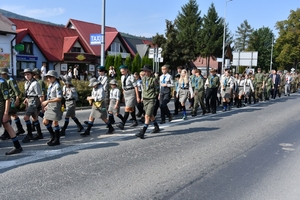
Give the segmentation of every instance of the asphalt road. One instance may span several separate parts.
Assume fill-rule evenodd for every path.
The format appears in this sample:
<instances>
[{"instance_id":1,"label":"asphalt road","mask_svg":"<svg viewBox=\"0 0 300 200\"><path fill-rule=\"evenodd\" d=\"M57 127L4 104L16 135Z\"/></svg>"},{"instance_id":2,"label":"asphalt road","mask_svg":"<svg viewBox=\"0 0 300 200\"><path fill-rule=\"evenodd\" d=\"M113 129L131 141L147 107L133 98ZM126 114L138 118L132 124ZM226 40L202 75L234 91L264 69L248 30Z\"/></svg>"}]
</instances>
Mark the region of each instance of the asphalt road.
<instances>
[{"instance_id":1,"label":"asphalt road","mask_svg":"<svg viewBox=\"0 0 300 200\"><path fill-rule=\"evenodd\" d=\"M151 129L147 132L145 140L137 139L134 135L139 129L126 127L124 131L116 129L115 134L110 136L104 135L106 129L102 122L98 121L92 130L91 137L81 138L76 131L76 126L71 122L66 136L61 139L61 146L49 147L45 144L49 137L44 128L45 139L23 145L24 153L13 156L3 155L12 145L10 141L0 142L0 199L102 199L179 199L200 199L209 200L213 199L260 200L270 199L287 200L300 199L299 181L300 177L299 152L300 135L299 112L300 108L299 101L300 96L298 93L290 96L225 112L219 112L214 115L197 116L193 118L189 116L187 120L176 119L161 126L162 131L158 134L150 134ZM82 110L77 113L79 120L84 121L88 115L88 110Z\"/></svg>"}]
</instances>

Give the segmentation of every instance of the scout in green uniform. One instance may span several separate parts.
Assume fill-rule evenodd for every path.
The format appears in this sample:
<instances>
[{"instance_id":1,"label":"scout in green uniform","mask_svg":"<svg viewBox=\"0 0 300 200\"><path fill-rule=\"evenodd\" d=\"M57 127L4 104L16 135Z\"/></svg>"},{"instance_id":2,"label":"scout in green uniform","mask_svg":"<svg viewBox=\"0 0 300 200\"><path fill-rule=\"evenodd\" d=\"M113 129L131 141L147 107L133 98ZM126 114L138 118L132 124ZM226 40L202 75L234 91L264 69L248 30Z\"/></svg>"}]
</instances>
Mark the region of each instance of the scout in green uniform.
<instances>
[{"instance_id":1,"label":"scout in green uniform","mask_svg":"<svg viewBox=\"0 0 300 200\"><path fill-rule=\"evenodd\" d=\"M10 102L10 106L9 115L13 118L15 123L16 123L17 129L16 134L19 135L25 133L25 131L22 126L20 119L17 114L17 108L15 107L19 106L20 102L20 98L18 97L22 94L21 93L18 86L16 81L11 77L8 74L9 72L7 67L4 67L0 70L2 78L6 81L9 87ZM0 136L2 140L3 139L9 139L9 135L7 131L5 130L2 136ZM10 122L11 124L11 119Z\"/></svg>"},{"instance_id":2,"label":"scout in green uniform","mask_svg":"<svg viewBox=\"0 0 300 200\"><path fill-rule=\"evenodd\" d=\"M255 73L255 81L256 85L255 90L255 97L257 103L260 99L261 101L263 97L262 96L264 85L264 77L262 73L261 72L261 68L258 68L257 73L256 75Z\"/></svg>"},{"instance_id":3,"label":"scout in green uniform","mask_svg":"<svg viewBox=\"0 0 300 200\"><path fill-rule=\"evenodd\" d=\"M144 136L147 129L151 121L153 122L154 126L152 133L158 133L160 130L153 113L154 109L154 105L156 104L158 92L158 87L157 87L159 84L158 79L152 76L152 71L148 65L145 65L141 70L145 72L145 76L142 79L142 99L144 107L145 113L145 123L143 127L140 131L140 132L136 134L136 136L142 138L140 139L144 139Z\"/></svg>"},{"instance_id":4,"label":"scout in green uniform","mask_svg":"<svg viewBox=\"0 0 300 200\"><path fill-rule=\"evenodd\" d=\"M205 110L204 97L205 93L203 92L205 91L204 84L204 78L201 74L201 70L197 69L195 71L195 79L194 96L194 102L192 116L196 116L197 115L197 111L200 103L200 104L202 111L202 115L205 115L206 109Z\"/></svg>"},{"instance_id":5,"label":"scout in green uniform","mask_svg":"<svg viewBox=\"0 0 300 200\"><path fill-rule=\"evenodd\" d=\"M281 97L281 95L285 90L285 84L286 80L285 75L281 72L283 71L279 70L278 73L280 76L280 86L278 88L278 96Z\"/></svg>"},{"instance_id":6,"label":"scout in green uniform","mask_svg":"<svg viewBox=\"0 0 300 200\"><path fill-rule=\"evenodd\" d=\"M216 112L216 104L218 89L220 85L220 78L216 75L217 71L216 69L211 69L210 71L210 75L208 76L206 81L205 84L207 88L206 90L206 94L205 98L206 102L206 112L209 113L211 108L212 111L212 114L215 114Z\"/></svg>"},{"instance_id":7,"label":"scout in green uniform","mask_svg":"<svg viewBox=\"0 0 300 200\"><path fill-rule=\"evenodd\" d=\"M263 75L265 76L264 82L265 84L264 83L265 88L264 93L265 100L269 100L269 98L271 94L271 89L273 88L273 84L274 85L272 80L268 74Z\"/></svg>"},{"instance_id":8,"label":"scout in green uniform","mask_svg":"<svg viewBox=\"0 0 300 200\"><path fill-rule=\"evenodd\" d=\"M196 79L195 70L198 68L194 67L191 72L191 74L189 78L190 78L190 82L192 87L193 93L195 88L195 83ZM194 101L194 97L191 97L189 94L189 100L190 104L189 108L192 108L193 110Z\"/></svg>"},{"instance_id":9,"label":"scout in green uniform","mask_svg":"<svg viewBox=\"0 0 300 200\"><path fill-rule=\"evenodd\" d=\"M8 133L13 142L14 146L14 148L6 153L6 155L10 155L22 152L23 150L19 142L15 132L11 126L9 122L10 118L9 114L10 104L9 88L7 82L2 78L0 78L0 126L3 125L4 129L7 130Z\"/></svg>"}]
</instances>

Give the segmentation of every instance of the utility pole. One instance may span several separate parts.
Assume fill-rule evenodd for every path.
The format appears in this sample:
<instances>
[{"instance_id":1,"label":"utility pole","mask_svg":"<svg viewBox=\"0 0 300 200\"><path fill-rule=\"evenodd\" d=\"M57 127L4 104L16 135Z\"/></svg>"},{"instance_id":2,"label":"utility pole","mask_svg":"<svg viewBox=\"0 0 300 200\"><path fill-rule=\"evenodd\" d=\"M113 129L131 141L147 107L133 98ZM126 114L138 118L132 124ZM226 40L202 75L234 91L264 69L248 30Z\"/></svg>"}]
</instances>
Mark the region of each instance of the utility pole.
<instances>
[{"instance_id":1,"label":"utility pole","mask_svg":"<svg viewBox=\"0 0 300 200\"><path fill-rule=\"evenodd\" d=\"M103 36L102 37L102 41L103 39L101 46L101 66L104 66L105 64L105 6L106 0L102 0L102 23L101 32Z\"/></svg>"}]
</instances>

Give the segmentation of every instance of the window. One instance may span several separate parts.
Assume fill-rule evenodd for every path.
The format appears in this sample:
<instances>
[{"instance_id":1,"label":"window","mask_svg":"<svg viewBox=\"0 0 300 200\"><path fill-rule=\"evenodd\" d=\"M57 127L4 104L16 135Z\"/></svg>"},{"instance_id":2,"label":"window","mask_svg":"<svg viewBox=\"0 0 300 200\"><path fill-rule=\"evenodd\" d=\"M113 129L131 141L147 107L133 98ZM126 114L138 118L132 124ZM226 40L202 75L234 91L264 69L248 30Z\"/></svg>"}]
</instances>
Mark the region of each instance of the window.
<instances>
[{"instance_id":1,"label":"window","mask_svg":"<svg viewBox=\"0 0 300 200\"><path fill-rule=\"evenodd\" d=\"M23 42L24 47L24 51L21 51L18 53L22 54L33 55L33 43L31 42Z\"/></svg>"},{"instance_id":2,"label":"window","mask_svg":"<svg viewBox=\"0 0 300 200\"><path fill-rule=\"evenodd\" d=\"M120 52L120 43L113 43L111 46L111 51L114 52Z\"/></svg>"},{"instance_id":3,"label":"window","mask_svg":"<svg viewBox=\"0 0 300 200\"><path fill-rule=\"evenodd\" d=\"M71 52L81 52L81 48L79 47L72 47Z\"/></svg>"},{"instance_id":4,"label":"window","mask_svg":"<svg viewBox=\"0 0 300 200\"><path fill-rule=\"evenodd\" d=\"M37 67L36 64L36 62L29 62L17 61L17 77L23 77L25 76L20 73L24 71L24 69L28 68L33 69Z\"/></svg>"}]
</instances>

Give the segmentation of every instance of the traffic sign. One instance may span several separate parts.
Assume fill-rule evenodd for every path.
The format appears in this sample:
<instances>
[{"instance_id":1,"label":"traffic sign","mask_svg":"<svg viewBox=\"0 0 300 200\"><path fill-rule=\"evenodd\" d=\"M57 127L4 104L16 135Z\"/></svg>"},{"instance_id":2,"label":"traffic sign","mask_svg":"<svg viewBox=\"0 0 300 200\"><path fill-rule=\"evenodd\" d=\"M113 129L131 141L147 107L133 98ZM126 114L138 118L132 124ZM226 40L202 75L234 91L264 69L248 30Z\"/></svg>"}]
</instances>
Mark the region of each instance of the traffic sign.
<instances>
[{"instance_id":1,"label":"traffic sign","mask_svg":"<svg viewBox=\"0 0 300 200\"><path fill-rule=\"evenodd\" d=\"M104 44L103 39L103 34L90 34L90 45L99 45Z\"/></svg>"}]
</instances>

